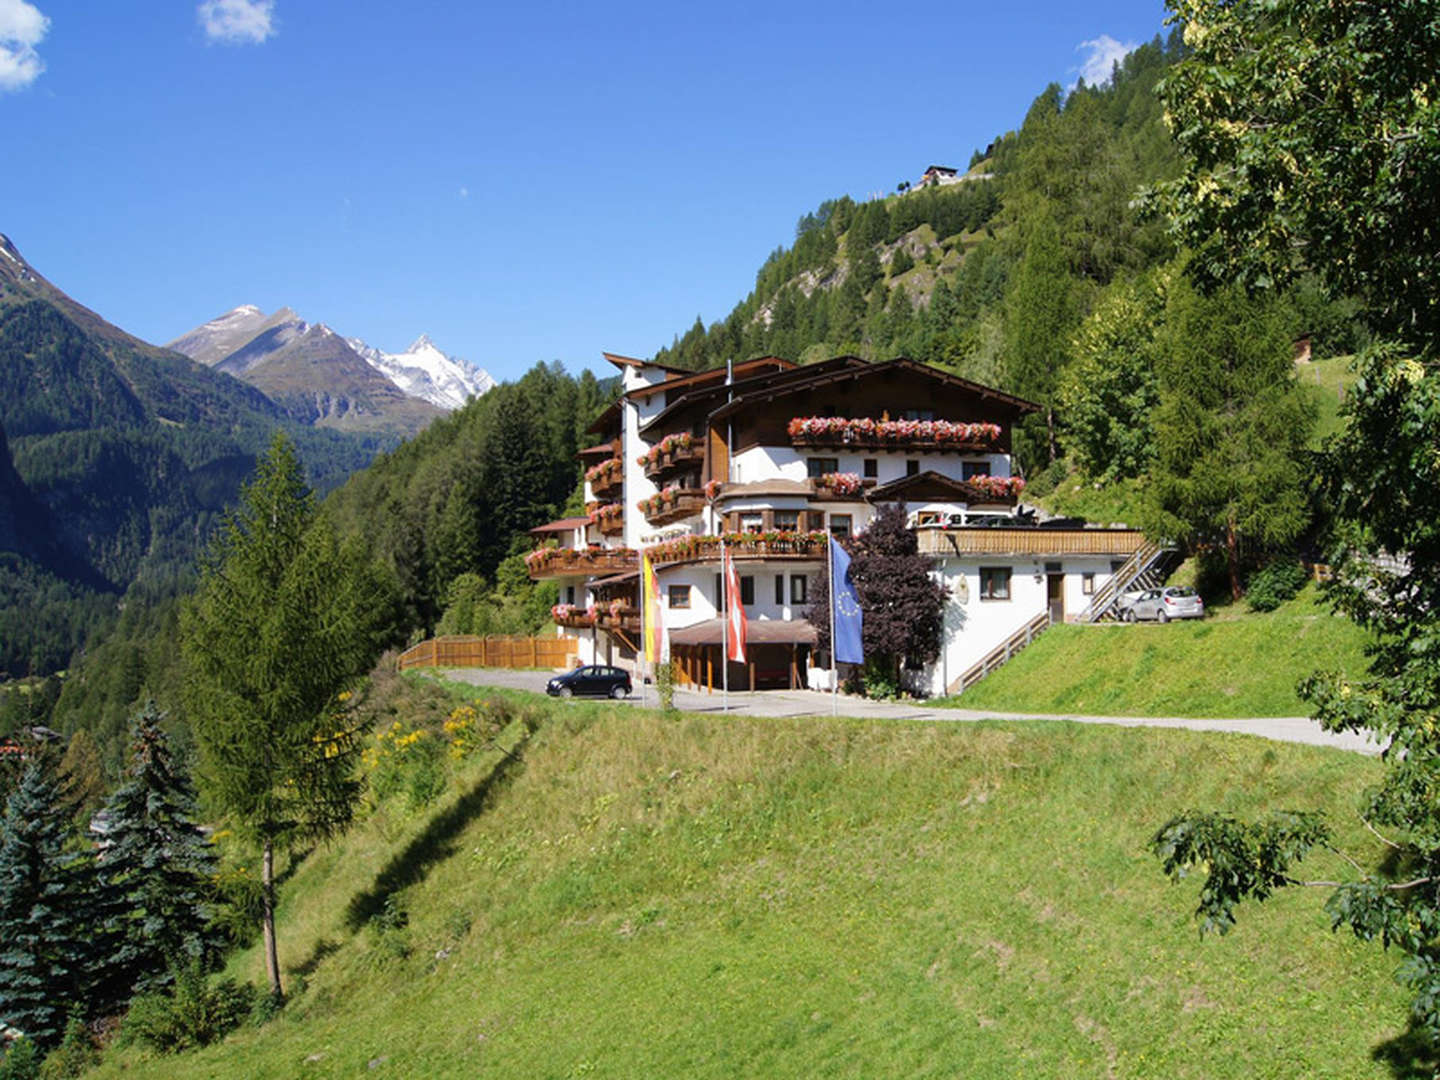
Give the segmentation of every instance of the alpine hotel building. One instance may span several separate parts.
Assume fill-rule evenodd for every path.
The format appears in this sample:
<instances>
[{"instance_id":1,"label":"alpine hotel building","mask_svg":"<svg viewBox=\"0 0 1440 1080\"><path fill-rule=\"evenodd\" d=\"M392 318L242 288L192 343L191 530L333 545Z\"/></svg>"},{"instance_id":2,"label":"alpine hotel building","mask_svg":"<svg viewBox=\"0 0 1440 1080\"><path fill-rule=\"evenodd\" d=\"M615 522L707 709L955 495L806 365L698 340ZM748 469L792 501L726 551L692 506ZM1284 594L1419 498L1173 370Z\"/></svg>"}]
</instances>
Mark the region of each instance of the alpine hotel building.
<instances>
[{"instance_id":1,"label":"alpine hotel building","mask_svg":"<svg viewBox=\"0 0 1440 1080\"><path fill-rule=\"evenodd\" d=\"M747 621L748 663L730 665L731 689L828 685L828 658L815 655L816 629L806 619L811 580L825 571L826 534L843 538L864 530L881 504L903 503L920 547L949 591L941 656L930 666L905 671L911 689L931 696L957 692L1004 651L1055 621L1096 619L1122 587L1151 561L1156 551L1135 530L1039 526L1015 514L1024 483L1011 472L1011 430L1035 404L905 358L874 364L848 355L802 367L773 356L697 373L606 353L622 374L622 394L590 427L597 442L583 451L587 515L553 522L531 531L540 544L528 558L531 578L557 580L561 603L553 610L559 633L577 638L579 661L634 668L640 644L639 559L645 549L655 566L666 633L684 684L719 688L722 678L720 535L737 563Z\"/></svg>"}]
</instances>

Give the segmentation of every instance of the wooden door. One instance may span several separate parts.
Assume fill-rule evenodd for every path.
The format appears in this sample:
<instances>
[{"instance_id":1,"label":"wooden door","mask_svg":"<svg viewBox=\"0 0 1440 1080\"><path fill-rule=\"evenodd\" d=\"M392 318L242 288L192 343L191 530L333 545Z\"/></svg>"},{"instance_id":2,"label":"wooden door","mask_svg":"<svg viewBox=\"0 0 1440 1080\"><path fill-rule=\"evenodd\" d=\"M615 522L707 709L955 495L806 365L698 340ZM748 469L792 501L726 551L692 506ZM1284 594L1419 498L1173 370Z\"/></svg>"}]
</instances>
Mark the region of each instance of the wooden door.
<instances>
[{"instance_id":1,"label":"wooden door","mask_svg":"<svg viewBox=\"0 0 1440 1080\"><path fill-rule=\"evenodd\" d=\"M1063 623L1065 614L1064 595L1064 574L1047 574L1047 603L1052 623Z\"/></svg>"}]
</instances>

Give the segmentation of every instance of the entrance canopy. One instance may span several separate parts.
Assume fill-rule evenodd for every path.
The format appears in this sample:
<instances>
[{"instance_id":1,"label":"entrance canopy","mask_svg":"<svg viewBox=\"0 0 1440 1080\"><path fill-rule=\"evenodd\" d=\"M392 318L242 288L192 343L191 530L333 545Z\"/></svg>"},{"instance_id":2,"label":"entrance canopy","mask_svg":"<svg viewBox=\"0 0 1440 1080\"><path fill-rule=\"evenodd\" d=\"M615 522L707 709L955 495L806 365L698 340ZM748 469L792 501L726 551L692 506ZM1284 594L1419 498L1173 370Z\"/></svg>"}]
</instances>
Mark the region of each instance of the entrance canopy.
<instances>
[{"instance_id":1,"label":"entrance canopy","mask_svg":"<svg viewBox=\"0 0 1440 1080\"><path fill-rule=\"evenodd\" d=\"M815 645L817 641L816 629L806 620L756 620L746 618L747 643L751 645L778 644L794 644ZM723 645L727 620L722 617L707 620L670 632L668 636L672 645Z\"/></svg>"}]
</instances>

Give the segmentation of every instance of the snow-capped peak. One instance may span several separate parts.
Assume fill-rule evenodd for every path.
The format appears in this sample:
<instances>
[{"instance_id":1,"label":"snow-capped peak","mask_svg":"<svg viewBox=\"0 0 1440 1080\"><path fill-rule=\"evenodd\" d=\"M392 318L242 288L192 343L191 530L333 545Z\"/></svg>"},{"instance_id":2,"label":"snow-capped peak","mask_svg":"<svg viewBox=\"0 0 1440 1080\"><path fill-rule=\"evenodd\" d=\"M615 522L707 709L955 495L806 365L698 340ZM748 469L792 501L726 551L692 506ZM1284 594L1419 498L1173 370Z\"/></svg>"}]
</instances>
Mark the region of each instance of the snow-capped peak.
<instances>
[{"instance_id":1,"label":"snow-capped peak","mask_svg":"<svg viewBox=\"0 0 1440 1080\"><path fill-rule=\"evenodd\" d=\"M495 381L487 372L464 360L450 356L441 351L426 334L421 334L404 353L388 354L370 346L361 339L347 339L347 343L360 355L384 374L407 395L425 400L443 409L451 410L461 407L472 397L481 396L495 385Z\"/></svg>"}]
</instances>

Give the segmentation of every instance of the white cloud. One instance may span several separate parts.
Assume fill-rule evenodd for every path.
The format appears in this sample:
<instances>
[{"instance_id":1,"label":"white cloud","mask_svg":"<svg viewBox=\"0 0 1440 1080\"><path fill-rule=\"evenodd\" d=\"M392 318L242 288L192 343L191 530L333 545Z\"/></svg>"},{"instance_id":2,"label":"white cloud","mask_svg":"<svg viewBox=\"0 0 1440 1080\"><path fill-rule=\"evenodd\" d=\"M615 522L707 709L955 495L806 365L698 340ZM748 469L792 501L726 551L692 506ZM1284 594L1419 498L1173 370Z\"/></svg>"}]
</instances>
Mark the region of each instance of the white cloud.
<instances>
[{"instance_id":1,"label":"white cloud","mask_svg":"<svg viewBox=\"0 0 1440 1080\"><path fill-rule=\"evenodd\" d=\"M274 0L202 0L197 9L197 15L207 37L212 41L230 44L259 44L275 34L273 19Z\"/></svg>"},{"instance_id":2,"label":"white cloud","mask_svg":"<svg viewBox=\"0 0 1440 1080\"><path fill-rule=\"evenodd\" d=\"M1094 86L1108 82L1111 78L1114 64L1120 61L1129 53L1139 46L1135 43L1122 43L1107 34L1102 34L1096 39L1085 41L1076 47L1077 50L1088 50L1088 54L1076 70L1087 85Z\"/></svg>"},{"instance_id":3,"label":"white cloud","mask_svg":"<svg viewBox=\"0 0 1440 1080\"><path fill-rule=\"evenodd\" d=\"M30 85L44 72L46 66L35 51L35 47L46 35L51 21L26 0L0 0L0 91L20 90Z\"/></svg>"}]
</instances>

